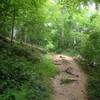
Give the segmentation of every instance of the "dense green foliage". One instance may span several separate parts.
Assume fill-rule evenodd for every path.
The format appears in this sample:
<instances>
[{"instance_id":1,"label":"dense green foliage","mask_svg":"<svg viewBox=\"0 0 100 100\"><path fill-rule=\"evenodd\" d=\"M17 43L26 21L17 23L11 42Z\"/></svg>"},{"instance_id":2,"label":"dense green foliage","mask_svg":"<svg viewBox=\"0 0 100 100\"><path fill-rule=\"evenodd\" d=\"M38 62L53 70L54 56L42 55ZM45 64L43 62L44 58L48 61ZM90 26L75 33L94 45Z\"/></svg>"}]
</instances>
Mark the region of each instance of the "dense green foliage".
<instances>
[{"instance_id":1,"label":"dense green foliage","mask_svg":"<svg viewBox=\"0 0 100 100\"><path fill-rule=\"evenodd\" d=\"M0 76L1 81L0 89L0 93L5 96L0 98L4 98L2 99L7 100L9 97L14 98L14 96L18 97L17 100L24 100L27 98L24 96L29 96L28 100L34 99L39 100L47 100L49 95L49 91L47 87L48 82L47 78L54 76L56 70L52 63L51 59L47 59L49 56L44 57L38 50L31 49L26 45L22 48L22 44L27 44L36 45L45 49L48 51L63 52L67 54L71 53L71 55L80 55L82 59L87 66L83 68L88 72L89 76L88 87L89 100L100 100L100 84L99 86L100 80L100 73L99 75L100 67L100 0L45 0L0 0L0 36L9 37L11 40L11 48L9 45L10 43L7 44L0 42L0 74L3 76ZM12 44L12 40L15 40L20 43L16 46L14 41ZM27 85L22 85L25 83Z\"/></svg>"},{"instance_id":2,"label":"dense green foliage","mask_svg":"<svg viewBox=\"0 0 100 100\"><path fill-rule=\"evenodd\" d=\"M37 56L33 56L34 53L36 53L36 52L32 52L25 48L21 48L20 46L16 46L16 50L15 48L10 50L9 46L8 44L4 42L0 42L0 100L35 100L48 100L50 99L50 95L52 90L51 88L50 81L49 79L55 75L58 72L56 68L52 63L52 58L48 56L48 59L46 56L42 62L36 62ZM28 53L26 52L29 51ZM18 52L20 53L15 53ZM39 54L38 55L39 57ZM30 55L32 56L29 56Z\"/></svg>"}]
</instances>

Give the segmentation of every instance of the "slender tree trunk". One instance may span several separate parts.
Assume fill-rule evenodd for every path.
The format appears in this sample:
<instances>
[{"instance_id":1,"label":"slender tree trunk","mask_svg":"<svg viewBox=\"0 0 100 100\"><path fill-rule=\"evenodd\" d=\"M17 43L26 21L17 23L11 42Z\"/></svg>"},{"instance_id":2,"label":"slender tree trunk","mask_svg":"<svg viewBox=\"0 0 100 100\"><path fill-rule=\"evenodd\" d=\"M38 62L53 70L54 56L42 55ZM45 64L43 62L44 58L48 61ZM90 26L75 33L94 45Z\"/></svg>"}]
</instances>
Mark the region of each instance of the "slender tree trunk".
<instances>
[{"instance_id":1,"label":"slender tree trunk","mask_svg":"<svg viewBox=\"0 0 100 100\"><path fill-rule=\"evenodd\" d=\"M15 21L15 7L13 11L12 22L12 27L11 40L11 48L13 44L14 33Z\"/></svg>"},{"instance_id":2,"label":"slender tree trunk","mask_svg":"<svg viewBox=\"0 0 100 100\"><path fill-rule=\"evenodd\" d=\"M99 5L100 4L96 3L96 10L99 11Z\"/></svg>"},{"instance_id":3,"label":"slender tree trunk","mask_svg":"<svg viewBox=\"0 0 100 100\"><path fill-rule=\"evenodd\" d=\"M63 18L64 14L64 6L61 11L62 17L62 26L61 39L61 45L63 48L64 44L64 16Z\"/></svg>"},{"instance_id":4,"label":"slender tree trunk","mask_svg":"<svg viewBox=\"0 0 100 100\"><path fill-rule=\"evenodd\" d=\"M25 37L24 42L27 43L27 34L25 34Z\"/></svg>"}]
</instances>

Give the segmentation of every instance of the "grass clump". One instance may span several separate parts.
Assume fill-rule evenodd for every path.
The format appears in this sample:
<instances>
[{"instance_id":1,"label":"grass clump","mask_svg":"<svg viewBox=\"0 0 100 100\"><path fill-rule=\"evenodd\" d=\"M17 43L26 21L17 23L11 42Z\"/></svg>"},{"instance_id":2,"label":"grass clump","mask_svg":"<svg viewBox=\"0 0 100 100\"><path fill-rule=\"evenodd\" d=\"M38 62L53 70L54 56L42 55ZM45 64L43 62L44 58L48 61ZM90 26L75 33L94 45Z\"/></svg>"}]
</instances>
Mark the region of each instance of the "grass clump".
<instances>
[{"instance_id":1,"label":"grass clump","mask_svg":"<svg viewBox=\"0 0 100 100\"><path fill-rule=\"evenodd\" d=\"M45 76L50 77L52 77L56 75L59 71L55 65L53 63L52 55L51 57L48 53L47 56L46 54L42 62L37 64L34 64L33 70L34 70L38 73L40 73Z\"/></svg>"}]
</instances>

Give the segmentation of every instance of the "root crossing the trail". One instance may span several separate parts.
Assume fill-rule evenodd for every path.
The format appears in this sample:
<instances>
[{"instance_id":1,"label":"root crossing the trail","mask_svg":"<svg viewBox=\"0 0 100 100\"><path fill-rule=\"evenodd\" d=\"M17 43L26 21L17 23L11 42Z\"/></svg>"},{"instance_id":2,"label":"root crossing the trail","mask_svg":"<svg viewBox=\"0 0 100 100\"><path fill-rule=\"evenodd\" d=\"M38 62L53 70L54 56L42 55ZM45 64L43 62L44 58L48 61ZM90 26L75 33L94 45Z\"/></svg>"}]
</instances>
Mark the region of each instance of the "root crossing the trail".
<instances>
[{"instance_id":1,"label":"root crossing the trail","mask_svg":"<svg viewBox=\"0 0 100 100\"><path fill-rule=\"evenodd\" d=\"M53 54L54 62L55 66L56 64L58 68L59 68L60 72L59 74L55 76L52 80L52 84L54 89L53 99L56 100L87 100L86 89L86 83L87 77L83 71L81 69L78 63L75 61L74 60L72 57L65 56L60 54Z\"/></svg>"}]
</instances>

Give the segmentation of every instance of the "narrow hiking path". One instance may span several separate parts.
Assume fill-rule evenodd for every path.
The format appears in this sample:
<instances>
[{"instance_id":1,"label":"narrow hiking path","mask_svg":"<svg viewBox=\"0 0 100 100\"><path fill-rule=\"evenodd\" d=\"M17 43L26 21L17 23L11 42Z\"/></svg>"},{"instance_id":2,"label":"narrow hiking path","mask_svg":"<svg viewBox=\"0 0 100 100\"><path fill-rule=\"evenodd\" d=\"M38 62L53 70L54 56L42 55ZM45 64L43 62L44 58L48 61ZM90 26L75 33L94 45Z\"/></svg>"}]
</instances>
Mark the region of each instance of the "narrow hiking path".
<instances>
[{"instance_id":1,"label":"narrow hiking path","mask_svg":"<svg viewBox=\"0 0 100 100\"><path fill-rule=\"evenodd\" d=\"M86 89L86 83L87 77L83 71L81 69L79 65L79 63L78 65L76 61L73 61L75 60L71 57L65 56L61 54L53 54L54 62L55 65L57 65L60 71L60 73L53 78L52 81L53 86L54 90L54 94L53 96L54 100L87 100Z\"/></svg>"}]
</instances>

